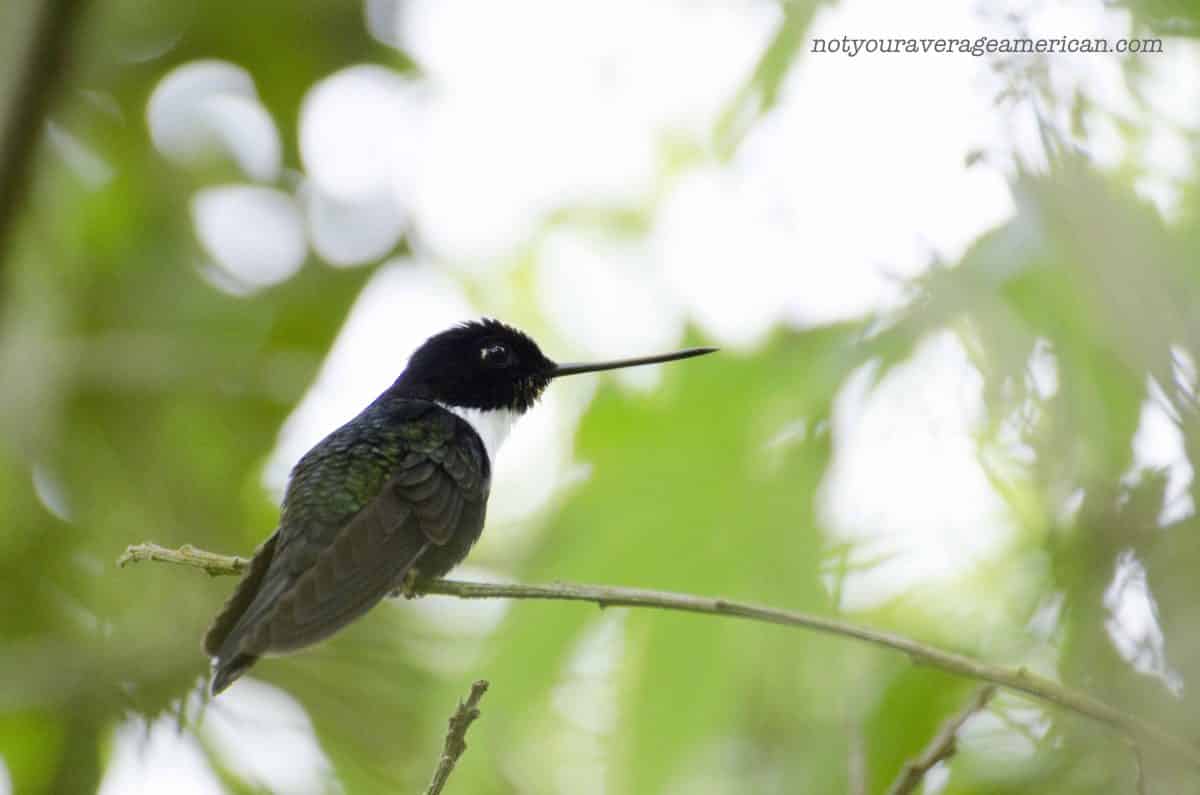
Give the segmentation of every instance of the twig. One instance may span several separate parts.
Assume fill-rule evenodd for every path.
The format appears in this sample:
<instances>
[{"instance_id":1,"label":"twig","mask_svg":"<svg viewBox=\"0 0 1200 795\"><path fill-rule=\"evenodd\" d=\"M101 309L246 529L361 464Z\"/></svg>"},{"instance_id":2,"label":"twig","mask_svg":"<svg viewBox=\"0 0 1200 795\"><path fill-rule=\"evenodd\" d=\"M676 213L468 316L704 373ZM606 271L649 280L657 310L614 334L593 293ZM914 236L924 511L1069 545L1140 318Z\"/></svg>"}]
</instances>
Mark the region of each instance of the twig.
<instances>
[{"instance_id":1,"label":"twig","mask_svg":"<svg viewBox=\"0 0 1200 795\"><path fill-rule=\"evenodd\" d=\"M957 740L957 733L969 718L986 707L996 690L995 685L986 685L977 689L968 704L957 714L946 720L919 756L905 764L896 779L888 790L886 795L907 795L915 790L929 770L939 763L950 758L956 752Z\"/></svg>"},{"instance_id":2,"label":"twig","mask_svg":"<svg viewBox=\"0 0 1200 795\"><path fill-rule=\"evenodd\" d=\"M449 720L449 726L440 760L425 795L440 795L450 775L458 761L467 748L465 736L469 727L480 714L478 703L490 685L485 679L474 682L465 703L461 701Z\"/></svg>"},{"instance_id":3,"label":"twig","mask_svg":"<svg viewBox=\"0 0 1200 795\"><path fill-rule=\"evenodd\" d=\"M234 575L242 573L250 563L249 559L236 556L228 556L210 552L196 548L191 545L184 545L175 550L148 542L129 546L116 562L119 567L124 567L130 563L145 561L157 561L203 569L211 576Z\"/></svg>"},{"instance_id":4,"label":"twig","mask_svg":"<svg viewBox=\"0 0 1200 795\"><path fill-rule=\"evenodd\" d=\"M481 583L446 580L420 580L415 585L415 593L447 595L467 599L496 598L592 602L602 607L645 607L729 617L802 628L848 638L902 652L917 662L946 672L1020 692L1117 729L1132 739L1145 741L1145 747L1160 748L1200 769L1200 748L1154 724L1116 708L1084 692L1021 668L1013 668L986 662L917 641L907 637L830 618L724 599L633 588L559 583L544 585ZM122 565L141 560L154 560L198 567L213 575L239 573L246 567L246 559L200 551L188 546L173 551L150 543L130 546L117 562Z\"/></svg>"}]
</instances>

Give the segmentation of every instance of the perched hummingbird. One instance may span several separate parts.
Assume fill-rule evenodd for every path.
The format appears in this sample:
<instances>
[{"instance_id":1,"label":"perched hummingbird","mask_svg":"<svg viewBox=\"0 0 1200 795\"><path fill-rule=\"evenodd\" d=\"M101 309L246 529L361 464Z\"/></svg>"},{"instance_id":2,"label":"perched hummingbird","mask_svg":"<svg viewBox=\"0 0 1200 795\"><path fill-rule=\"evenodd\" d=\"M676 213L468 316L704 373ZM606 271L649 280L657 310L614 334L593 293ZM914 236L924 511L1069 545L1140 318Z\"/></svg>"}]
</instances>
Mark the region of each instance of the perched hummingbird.
<instances>
[{"instance_id":1,"label":"perched hummingbird","mask_svg":"<svg viewBox=\"0 0 1200 795\"><path fill-rule=\"evenodd\" d=\"M326 437L303 456L290 475L278 528L257 551L245 576L205 636L204 649L213 659L212 694L220 693L264 655L296 650L327 638L403 585L406 575L439 578L460 562L481 534L485 516L494 456L514 421L532 407L552 379L568 375L682 359L714 352L715 348L694 348L656 356L589 364L558 364L547 358L529 336L494 319L465 323L431 337L416 350L398 379L356 417Z\"/></svg>"}]
</instances>

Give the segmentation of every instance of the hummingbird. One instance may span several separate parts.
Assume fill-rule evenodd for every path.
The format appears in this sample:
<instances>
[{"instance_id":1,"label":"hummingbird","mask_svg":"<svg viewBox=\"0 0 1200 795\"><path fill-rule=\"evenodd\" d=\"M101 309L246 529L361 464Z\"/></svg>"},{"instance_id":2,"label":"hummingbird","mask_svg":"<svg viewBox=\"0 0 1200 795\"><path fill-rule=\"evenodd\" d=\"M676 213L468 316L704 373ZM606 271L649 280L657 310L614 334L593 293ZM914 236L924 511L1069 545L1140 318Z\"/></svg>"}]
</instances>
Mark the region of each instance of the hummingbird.
<instances>
[{"instance_id":1,"label":"hummingbird","mask_svg":"<svg viewBox=\"0 0 1200 795\"><path fill-rule=\"evenodd\" d=\"M692 348L659 355L595 363L558 364L546 357L530 336L495 319L462 323L427 339L412 355L396 381L350 421L328 435L301 458L289 476L277 529L255 552L247 572L204 637L204 650L212 660L211 694L219 694L263 656L300 650L334 634L414 577L441 578L462 560L482 533L495 455L514 422L534 405L553 379L570 375L678 360L714 352L716 348Z\"/></svg>"}]
</instances>

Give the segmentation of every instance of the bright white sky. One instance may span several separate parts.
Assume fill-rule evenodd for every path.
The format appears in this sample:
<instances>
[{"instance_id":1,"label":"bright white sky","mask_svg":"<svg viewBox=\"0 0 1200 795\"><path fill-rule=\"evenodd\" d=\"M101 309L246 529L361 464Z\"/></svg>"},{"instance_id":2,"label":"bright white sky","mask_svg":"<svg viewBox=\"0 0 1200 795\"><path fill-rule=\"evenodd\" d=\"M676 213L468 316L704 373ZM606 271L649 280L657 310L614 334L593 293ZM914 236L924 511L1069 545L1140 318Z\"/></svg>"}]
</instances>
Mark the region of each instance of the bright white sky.
<instances>
[{"instance_id":1,"label":"bright white sky","mask_svg":"<svg viewBox=\"0 0 1200 795\"><path fill-rule=\"evenodd\" d=\"M205 188L191 205L197 233L210 259L205 272L218 287L241 293L263 288L294 275L310 246L335 267L373 262L408 232L416 257L380 268L358 300L314 386L285 425L264 477L277 492L300 453L354 414L395 378L415 345L453 322L488 313L524 326L561 360L647 353L675 347L689 322L724 348L751 351L778 323L807 327L898 305L903 281L937 260L953 262L979 234L1005 221L1014 210L1005 177L1015 155L1036 160L1037 136L1030 109L994 103L999 84L988 60L962 55L802 55L785 84L777 108L756 124L728 163L711 152L713 126L745 81L780 19L775 3L516 0L502 4L446 0L367 0L371 32L412 54L423 69L420 79L365 63L334 74L312 87L299 124L303 178L283 172L277 128L244 69L220 61L184 65L163 80L146 113L157 148L182 164L217 150L239 163L247 183ZM829 524L839 536L896 556L887 566L849 582L846 607L875 605L914 584L952 575L1002 547L1012 529L977 460L974 434L981 407L981 380L953 335L933 336L872 392L863 373L847 385L835 408L835 457L821 496ZM1145 173L1140 187L1170 216L1177 181L1190 175L1191 155L1182 133L1200 126L1200 55L1193 44L1169 41L1166 54L1147 59L1146 110L1133 101L1113 56L1055 56L1051 76L1058 91L1077 89L1148 131L1145 144L1131 150L1105 117L1087 118L1087 150L1104 166L1133 161ZM936 0L916 6L872 0L847 0L818 12L811 37L1022 35L1003 15L1020 11L1032 36L1130 36L1130 16L1097 0L1063 3L1015 2L982 17L971 0ZM521 522L587 469L572 458L572 434L593 387L584 379L559 386L517 428L498 460L484 554L523 539ZM285 694L250 679L220 698L203 731L222 752L282 793L318 791L325 765L302 712ZM106 776L103 793L220 791L193 742L157 724L147 737L131 723L117 734L117 761ZM571 223L540 233L547 212L574 203L651 208L649 232L631 240ZM1149 402L1138 454L1143 464L1179 464L1183 445L1155 403ZM499 619L494 607L454 607L467 632L487 633ZM534 304L515 293L510 276L524 257L533 262ZM621 375L628 388L653 388L653 369ZM278 724L228 719L253 708L280 718ZM1151 612L1129 630L1142 639L1156 631ZM688 167L671 166L671 151L696 151ZM271 754L238 752L285 747L279 766ZM564 704L583 697L564 689Z\"/></svg>"}]
</instances>

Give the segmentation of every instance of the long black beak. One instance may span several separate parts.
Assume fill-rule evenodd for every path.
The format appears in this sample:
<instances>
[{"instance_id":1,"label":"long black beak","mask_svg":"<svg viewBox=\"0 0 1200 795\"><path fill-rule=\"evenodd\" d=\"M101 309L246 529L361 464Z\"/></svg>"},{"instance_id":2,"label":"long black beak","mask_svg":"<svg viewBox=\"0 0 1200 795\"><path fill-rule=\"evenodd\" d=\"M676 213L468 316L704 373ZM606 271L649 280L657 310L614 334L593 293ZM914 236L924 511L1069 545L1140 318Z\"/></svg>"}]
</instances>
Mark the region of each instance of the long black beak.
<instances>
[{"instance_id":1,"label":"long black beak","mask_svg":"<svg viewBox=\"0 0 1200 795\"><path fill-rule=\"evenodd\" d=\"M551 373L552 378L569 375L660 363L689 358L716 352L719 348L711 347L700 347L687 349L665 354L643 357L594 363L577 363L557 364Z\"/></svg>"}]
</instances>

